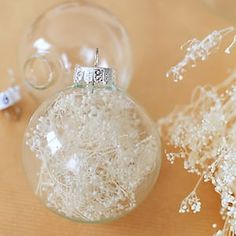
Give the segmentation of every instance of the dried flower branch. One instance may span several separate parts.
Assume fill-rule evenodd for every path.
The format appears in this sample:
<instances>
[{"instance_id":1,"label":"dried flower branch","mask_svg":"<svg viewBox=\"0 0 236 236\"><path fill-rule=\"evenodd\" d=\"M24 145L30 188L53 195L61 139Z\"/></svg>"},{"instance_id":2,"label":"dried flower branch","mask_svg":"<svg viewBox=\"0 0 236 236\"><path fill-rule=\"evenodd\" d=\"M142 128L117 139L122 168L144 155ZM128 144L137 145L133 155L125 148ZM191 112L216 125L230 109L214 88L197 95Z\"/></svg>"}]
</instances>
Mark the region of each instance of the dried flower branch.
<instances>
[{"instance_id":1,"label":"dried flower branch","mask_svg":"<svg viewBox=\"0 0 236 236\"><path fill-rule=\"evenodd\" d=\"M199 186L202 181L203 177L204 177L204 173L203 173L197 182L197 183L192 191L181 203L179 211L180 213L184 213L192 211L194 213L200 212L201 208L201 204L200 200L197 195L197 193L196 193Z\"/></svg>"},{"instance_id":2,"label":"dried flower branch","mask_svg":"<svg viewBox=\"0 0 236 236\"><path fill-rule=\"evenodd\" d=\"M225 50L225 52L226 54L230 54L232 50L236 45L236 35L235 35L232 42Z\"/></svg>"},{"instance_id":3,"label":"dried flower branch","mask_svg":"<svg viewBox=\"0 0 236 236\"><path fill-rule=\"evenodd\" d=\"M184 60L180 61L177 65L171 67L171 69L166 73L166 77L171 77L176 82L177 82L183 79L183 74L186 70L187 65L191 65L191 67L195 67L196 66L196 62L197 60L204 61L212 54L216 52L217 51L222 40L227 34L233 31L234 31L234 27L230 26L232 27L225 28L221 30L216 30L212 32L212 33L208 35L202 40L197 39L195 38L186 42L185 44L181 46L181 50L185 50L186 54L183 59Z\"/></svg>"},{"instance_id":4,"label":"dried flower branch","mask_svg":"<svg viewBox=\"0 0 236 236\"><path fill-rule=\"evenodd\" d=\"M236 71L233 71L229 78L222 83L214 87L209 86L199 87L194 91L190 104L172 112L172 113L158 122L159 129L162 136L168 145L172 147L172 152L166 151L167 155L167 159L173 163L176 158L180 158L184 160L184 168L189 172L198 174L203 176L205 182L210 181L215 186L215 190L221 195L221 214L226 221L225 226L222 230L217 232L216 236L223 235L233 235L236 231L236 108ZM195 188L182 203L180 211L187 212L191 209L195 212L199 211L201 205L197 196Z\"/></svg>"}]
</instances>

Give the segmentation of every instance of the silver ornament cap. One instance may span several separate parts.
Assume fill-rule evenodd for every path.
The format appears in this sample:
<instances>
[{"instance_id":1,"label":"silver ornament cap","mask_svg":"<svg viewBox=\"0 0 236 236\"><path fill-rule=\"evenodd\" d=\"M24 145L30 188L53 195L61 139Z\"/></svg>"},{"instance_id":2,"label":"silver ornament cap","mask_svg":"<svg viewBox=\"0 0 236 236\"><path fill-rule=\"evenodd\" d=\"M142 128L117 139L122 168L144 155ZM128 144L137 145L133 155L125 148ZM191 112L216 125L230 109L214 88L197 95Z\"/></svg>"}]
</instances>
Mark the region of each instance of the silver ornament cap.
<instances>
[{"instance_id":1,"label":"silver ornament cap","mask_svg":"<svg viewBox=\"0 0 236 236\"><path fill-rule=\"evenodd\" d=\"M96 49L94 66L92 67L85 67L78 65L75 66L74 77L73 79L76 86L80 86L84 87L88 86L99 87L109 87L115 84L116 76L115 70L112 68L98 67L99 61L99 50L98 48Z\"/></svg>"}]
</instances>

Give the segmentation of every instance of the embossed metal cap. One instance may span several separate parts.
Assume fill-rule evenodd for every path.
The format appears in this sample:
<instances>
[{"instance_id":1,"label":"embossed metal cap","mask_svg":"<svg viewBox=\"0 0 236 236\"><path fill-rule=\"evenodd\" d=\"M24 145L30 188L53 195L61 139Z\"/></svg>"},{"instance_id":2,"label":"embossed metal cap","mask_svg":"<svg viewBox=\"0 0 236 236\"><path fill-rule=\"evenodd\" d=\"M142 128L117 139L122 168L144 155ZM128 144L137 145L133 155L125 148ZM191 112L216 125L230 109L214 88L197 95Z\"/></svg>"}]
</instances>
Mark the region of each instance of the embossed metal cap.
<instances>
[{"instance_id":1,"label":"embossed metal cap","mask_svg":"<svg viewBox=\"0 0 236 236\"><path fill-rule=\"evenodd\" d=\"M98 66L99 62L99 51L97 47L95 55L95 62L93 67L85 67L78 65L76 65L74 73L74 81L75 85L80 86L87 87L85 86L103 87L107 87L114 85L116 76L115 75L115 70L111 68L107 68L101 67Z\"/></svg>"}]
</instances>

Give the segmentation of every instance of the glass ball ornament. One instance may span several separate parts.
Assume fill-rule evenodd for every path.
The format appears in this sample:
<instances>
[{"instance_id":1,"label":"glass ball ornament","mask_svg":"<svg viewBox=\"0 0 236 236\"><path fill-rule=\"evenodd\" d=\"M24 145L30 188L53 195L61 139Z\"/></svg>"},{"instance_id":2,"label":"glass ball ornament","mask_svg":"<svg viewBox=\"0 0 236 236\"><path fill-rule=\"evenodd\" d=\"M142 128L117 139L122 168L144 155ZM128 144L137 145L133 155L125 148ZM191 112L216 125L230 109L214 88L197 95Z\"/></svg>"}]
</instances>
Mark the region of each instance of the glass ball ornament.
<instances>
[{"instance_id":1,"label":"glass ball ornament","mask_svg":"<svg viewBox=\"0 0 236 236\"><path fill-rule=\"evenodd\" d=\"M161 162L161 147L159 135L152 121L140 106L135 103L129 96L114 84L115 77L113 69L100 67L82 67L78 66L75 71L74 77L75 85L56 94L51 98L43 102L33 115L25 132L23 147L23 163L29 181L36 195L49 209L62 216L79 222L96 223L114 220L127 214L139 205L145 198L151 190L159 174Z\"/></svg>"},{"instance_id":2,"label":"glass ball ornament","mask_svg":"<svg viewBox=\"0 0 236 236\"><path fill-rule=\"evenodd\" d=\"M118 76L118 85L123 89L127 88L132 77L132 51L127 31L117 18L105 9L88 1L80 0L60 4L48 10L37 18L27 31L22 40L19 50L19 61L21 73L23 79L30 91L40 102L44 100L52 94L63 89L71 84L71 75L76 64L92 66L94 56L93 49L97 47L101 49L100 62L101 66L107 67L108 66L116 68Z\"/></svg>"}]
</instances>

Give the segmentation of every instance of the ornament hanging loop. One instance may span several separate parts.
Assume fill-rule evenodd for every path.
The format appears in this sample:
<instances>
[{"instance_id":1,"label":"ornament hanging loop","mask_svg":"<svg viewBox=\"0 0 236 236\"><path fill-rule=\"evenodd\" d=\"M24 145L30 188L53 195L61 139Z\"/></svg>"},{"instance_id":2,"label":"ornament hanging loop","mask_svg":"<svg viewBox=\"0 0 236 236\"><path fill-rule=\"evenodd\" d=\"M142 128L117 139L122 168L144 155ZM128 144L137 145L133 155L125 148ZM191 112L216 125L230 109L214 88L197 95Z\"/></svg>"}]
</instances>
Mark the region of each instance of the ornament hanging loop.
<instances>
[{"instance_id":1,"label":"ornament hanging loop","mask_svg":"<svg viewBox=\"0 0 236 236\"><path fill-rule=\"evenodd\" d=\"M95 54L94 67L98 67L99 63L99 48L96 48Z\"/></svg>"}]
</instances>

